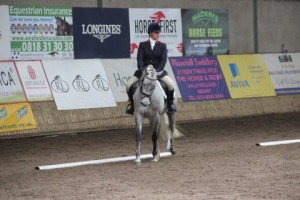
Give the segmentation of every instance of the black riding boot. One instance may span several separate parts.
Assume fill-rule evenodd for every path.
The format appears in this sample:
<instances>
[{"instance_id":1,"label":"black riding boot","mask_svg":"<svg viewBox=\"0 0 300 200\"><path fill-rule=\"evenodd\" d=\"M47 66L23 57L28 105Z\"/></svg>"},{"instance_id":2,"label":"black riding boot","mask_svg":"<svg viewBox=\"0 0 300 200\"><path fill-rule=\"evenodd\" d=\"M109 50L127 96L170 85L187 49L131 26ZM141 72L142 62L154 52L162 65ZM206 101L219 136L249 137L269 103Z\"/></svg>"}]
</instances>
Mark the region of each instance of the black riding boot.
<instances>
[{"instance_id":1,"label":"black riding boot","mask_svg":"<svg viewBox=\"0 0 300 200\"><path fill-rule=\"evenodd\" d=\"M129 93L131 92L127 92L129 99L128 104L126 109L126 113L129 114L133 115L134 113L134 108L133 99L133 95Z\"/></svg>"},{"instance_id":2,"label":"black riding boot","mask_svg":"<svg viewBox=\"0 0 300 200\"><path fill-rule=\"evenodd\" d=\"M174 103L174 88L172 91L168 91L167 98L167 102L168 112L176 112L176 107Z\"/></svg>"}]
</instances>

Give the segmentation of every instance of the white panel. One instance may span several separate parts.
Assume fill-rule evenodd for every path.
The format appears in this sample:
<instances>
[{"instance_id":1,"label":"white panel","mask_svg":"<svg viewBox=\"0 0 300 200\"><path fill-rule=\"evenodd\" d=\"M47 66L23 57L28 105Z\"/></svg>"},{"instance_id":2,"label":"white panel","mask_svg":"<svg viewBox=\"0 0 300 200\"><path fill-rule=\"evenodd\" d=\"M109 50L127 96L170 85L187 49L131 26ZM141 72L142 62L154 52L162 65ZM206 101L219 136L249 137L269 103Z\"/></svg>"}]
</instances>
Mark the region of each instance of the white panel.
<instances>
[{"instance_id":1,"label":"white panel","mask_svg":"<svg viewBox=\"0 0 300 200\"><path fill-rule=\"evenodd\" d=\"M109 83L101 61L100 59L94 59L92 60L46 60L42 61L53 94L58 110L83 109L89 108L112 107L117 106L112 93L111 88Z\"/></svg>"},{"instance_id":2,"label":"white panel","mask_svg":"<svg viewBox=\"0 0 300 200\"><path fill-rule=\"evenodd\" d=\"M1 103L21 102L26 101L26 100L22 87L21 83L19 79L17 71L15 68L14 62L6 61L0 61L0 103Z\"/></svg>"},{"instance_id":3,"label":"white panel","mask_svg":"<svg viewBox=\"0 0 300 200\"><path fill-rule=\"evenodd\" d=\"M290 54L264 54L263 57L267 66L269 73L277 95L292 94L300 94L300 53L292 53Z\"/></svg>"},{"instance_id":4,"label":"white panel","mask_svg":"<svg viewBox=\"0 0 300 200\"><path fill-rule=\"evenodd\" d=\"M24 89L26 95L29 102L36 101L46 101L53 100L50 88L43 69L42 65L40 61L17 61L16 64Z\"/></svg>"},{"instance_id":5,"label":"white panel","mask_svg":"<svg viewBox=\"0 0 300 200\"><path fill-rule=\"evenodd\" d=\"M126 91L126 85L128 81L133 75L134 73L137 69L137 63L136 59L102 59L102 61L110 83L111 84L113 93L115 98L117 102L123 102L128 100L128 97ZM165 69L168 73L170 77L174 80L176 97L181 97L177 84L175 80L173 72L170 65L168 60Z\"/></svg>"},{"instance_id":6,"label":"white panel","mask_svg":"<svg viewBox=\"0 0 300 200\"><path fill-rule=\"evenodd\" d=\"M137 50L139 43L148 40L149 36L148 35L148 30L147 28L149 23L155 22L159 22L162 29L160 36L160 41L167 44L168 52L168 56L182 56L182 34L181 13L181 9L139 9L133 8L129 10L130 33L131 53L131 58L136 58L137 54Z\"/></svg>"}]
</instances>

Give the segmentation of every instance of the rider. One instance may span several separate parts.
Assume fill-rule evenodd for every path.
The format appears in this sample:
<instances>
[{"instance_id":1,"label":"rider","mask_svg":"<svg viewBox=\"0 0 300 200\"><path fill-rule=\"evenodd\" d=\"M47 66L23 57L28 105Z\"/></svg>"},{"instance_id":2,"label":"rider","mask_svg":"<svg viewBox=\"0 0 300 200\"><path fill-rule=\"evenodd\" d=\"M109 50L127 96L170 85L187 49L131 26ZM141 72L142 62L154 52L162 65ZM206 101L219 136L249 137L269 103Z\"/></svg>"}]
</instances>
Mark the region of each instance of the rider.
<instances>
[{"instance_id":1,"label":"rider","mask_svg":"<svg viewBox=\"0 0 300 200\"><path fill-rule=\"evenodd\" d=\"M146 42L141 42L138 49L137 58L137 64L138 70L134 74L132 78L127 82L126 88L129 99L128 105L126 111L127 114L133 114L134 112L133 99L133 95L131 91L130 93L130 88L134 82L140 79L141 76L145 67L149 65L153 65L156 70L158 74L158 78L164 82L167 86L168 90L167 97L167 106L169 112L176 112L176 107L174 103L174 87L173 80L167 75L167 71L164 70L167 60L167 49L166 44L161 42L158 40L160 35L161 29L160 25L156 23L151 23L148 27L149 38Z\"/></svg>"}]
</instances>

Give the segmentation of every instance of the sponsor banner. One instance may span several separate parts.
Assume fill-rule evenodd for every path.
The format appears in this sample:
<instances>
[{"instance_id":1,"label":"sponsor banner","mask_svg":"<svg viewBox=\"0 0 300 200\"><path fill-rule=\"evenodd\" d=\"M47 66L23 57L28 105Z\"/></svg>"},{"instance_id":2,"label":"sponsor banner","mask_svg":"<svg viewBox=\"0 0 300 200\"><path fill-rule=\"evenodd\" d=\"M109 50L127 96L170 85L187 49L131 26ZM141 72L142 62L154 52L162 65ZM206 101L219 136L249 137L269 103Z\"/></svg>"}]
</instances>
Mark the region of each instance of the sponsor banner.
<instances>
[{"instance_id":1,"label":"sponsor banner","mask_svg":"<svg viewBox=\"0 0 300 200\"><path fill-rule=\"evenodd\" d=\"M40 61L16 61L15 63L21 79L25 93L29 102L40 101L46 101L53 100L53 99L49 85L43 69L42 65Z\"/></svg>"},{"instance_id":2,"label":"sponsor banner","mask_svg":"<svg viewBox=\"0 0 300 200\"><path fill-rule=\"evenodd\" d=\"M172 78L174 82L175 92L175 97L178 98L182 98L181 93L179 89L179 87L176 81L175 75L174 74L170 63L169 60L168 60L166 64L165 69L168 73L168 75Z\"/></svg>"},{"instance_id":3,"label":"sponsor banner","mask_svg":"<svg viewBox=\"0 0 300 200\"><path fill-rule=\"evenodd\" d=\"M24 60L35 59L73 59L73 33L72 10L71 8L52 7L36 6L9 6L9 17L11 41L11 59L17 60L20 59Z\"/></svg>"},{"instance_id":4,"label":"sponsor banner","mask_svg":"<svg viewBox=\"0 0 300 200\"><path fill-rule=\"evenodd\" d=\"M130 34L130 50L131 58L137 58L137 52L140 42L148 40L149 37L148 32L148 24L155 22L160 24L162 31L160 35L160 40L167 44L168 52L168 56L182 56L182 32L181 13L181 9L139 9L133 8L129 10Z\"/></svg>"},{"instance_id":5,"label":"sponsor banner","mask_svg":"<svg viewBox=\"0 0 300 200\"><path fill-rule=\"evenodd\" d=\"M114 97L117 102L121 102L128 101L128 98L126 90L126 85L128 81L133 75L135 71L136 69L137 71L137 63L136 59L102 59L102 62L105 70L107 74L108 79L111 86Z\"/></svg>"},{"instance_id":6,"label":"sponsor banner","mask_svg":"<svg viewBox=\"0 0 300 200\"><path fill-rule=\"evenodd\" d=\"M89 108L112 107L117 106L113 96L110 85L108 81L107 76L104 70L101 60L97 59L92 60L55 60L44 60L43 64L52 92L55 101L58 109L59 110L84 109Z\"/></svg>"},{"instance_id":7,"label":"sponsor banner","mask_svg":"<svg viewBox=\"0 0 300 200\"><path fill-rule=\"evenodd\" d=\"M279 95L300 94L300 55L299 53L297 54L264 54L263 57L265 61L272 81L277 95Z\"/></svg>"},{"instance_id":8,"label":"sponsor banner","mask_svg":"<svg viewBox=\"0 0 300 200\"><path fill-rule=\"evenodd\" d=\"M129 48L130 44L129 37L129 32L128 9L99 8L73 8L73 17L75 22L74 27L74 51L75 59L98 58L129 58L130 56Z\"/></svg>"},{"instance_id":9,"label":"sponsor banner","mask_svg":"<svg viewBox=\"0 0 300 200\"><path fill-rule=\"evenodd\" d=\"M233 99L238 98L258 97L271 96L275 96L275 92L266 66L263 59L262 55L229 55L223 56L219 55L217 56L223 73L225 77L226 83L229 90L230 94Z\"/></svg>"},{"instance_id":10,"label":"sponsor banner","mask_svg":"<svg viewBox=\"0 0 300 200\"><path fill-rule=\"evenodd\" d=\"M16 103L18 104L14 104L0 105L0 132L16 131L17 130L32 129L36 128L36 123L29 103Z\"/></svg>"},{"instance_id":11,"label":"sponsor banner","mask_svg":"<svg viewBox=\"0 0 300 200\"><path fill-rule=\"evenodd\" d=\"M228 10L200 9L182 9L182 23L183 25L182 29L183 33L184 55L188 56L193 55L210 55L225 54L229 54L229 38L228 15Z\"/></svg>"},{"instance_id":12,"label":"sponsor banner","mask_svg":"<svg viewBox=\"0 0 300 200\"><path fill-rule=\"evenodd\" d=\"M0 44L0 60L9 60L10 58L10 43L9 24L9 7L7 6L0 5Z\"/></svg>"},{"instance_id":13,"label":"sponsor banner","mask_svg":"<svg viewBox=\"0 0 300 200\"><path fill-rule=\"evenodd\" d=\"M128 81L133 75L134 73L137 69L137 63L136 59L102 59L102 62L104 66L106 72L115 98L117 102L121 102L128 101L128 98L126 90L126 85ZM175 80L174 76L170 67L169 62L167 62L165 69L168 72L169 76ZM176 97L181 97L176 83L174 80Z\"/></svg>"},{"instance_id":14,"label":"sponsor banner","mask_svg":"<svg viewBox=\"0 0 300 200\"><path fill-rule=\"evenodd\" d=\"M181 92L182 97L183 101L201 101L208 100L225 99L230 98L230 96L216 56L189 56L187 57L173 57L169 58L171 65Z\"/></svg>"},{"instance_id":15,"label":"sponsor banner","mask_svg":"<svg viewBox=\"0 0 300 200\"><path fill-rule=\"evenodd\" d=\"M15 68L14 62L8 61L0 61L0 104L5 103L19 102L26 101L26 98L23 91L21 83L19 79L18 74Z\"/></svg>"}]
</instances>

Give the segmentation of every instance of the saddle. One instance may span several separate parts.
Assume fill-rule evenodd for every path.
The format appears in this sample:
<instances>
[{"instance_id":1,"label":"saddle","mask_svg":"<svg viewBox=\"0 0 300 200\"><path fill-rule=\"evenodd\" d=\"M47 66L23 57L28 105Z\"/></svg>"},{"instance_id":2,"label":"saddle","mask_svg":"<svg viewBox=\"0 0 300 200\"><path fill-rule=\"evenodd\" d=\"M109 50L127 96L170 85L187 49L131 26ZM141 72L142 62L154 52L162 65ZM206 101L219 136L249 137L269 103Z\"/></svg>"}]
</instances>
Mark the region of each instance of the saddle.
<instances>
[{"instance_id":1,"label":"saddle","mask_svg":"<svg viewBox=\"0 0 300 200\"><path fill-rule=\"evenodd\" d=\"M132 98L134 94L135 94L136 90L138 87L141 81L139 80L135 82L134 82L130 88L129 90L129 94ZM168 90L167 86L163 81L158 79L157 81L159 82L162 89L164 93L164 96L166 102L166 100L167 95L165 94L168 94Z\"/></svg>"}]
</instances>

